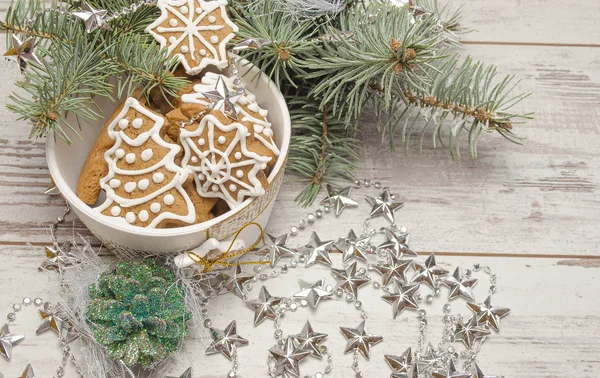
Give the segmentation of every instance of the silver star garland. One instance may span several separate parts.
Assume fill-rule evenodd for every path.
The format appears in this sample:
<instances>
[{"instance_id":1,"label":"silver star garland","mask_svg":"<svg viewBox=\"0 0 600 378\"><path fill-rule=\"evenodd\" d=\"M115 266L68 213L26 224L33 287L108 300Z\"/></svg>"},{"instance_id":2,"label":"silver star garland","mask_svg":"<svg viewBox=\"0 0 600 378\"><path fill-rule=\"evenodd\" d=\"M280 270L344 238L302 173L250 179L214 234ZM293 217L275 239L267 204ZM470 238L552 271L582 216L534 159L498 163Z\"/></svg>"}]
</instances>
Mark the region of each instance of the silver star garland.
<instances>
[{"instance_id":1,"label":"silver star garland","mask_svg":"<svg viewBox=\"0 0 600 378\"><path fill-rule=\"evenodd\" d=\"M207 355L219 353L223 354L227 359L231 360L234 351L234 347L242 346L248 344L248 340L238 335L236 329L236 322L234 319L223 331L215 328L210 328L210 334L213 340L210 346L204 351Z\"/></svg>"},{"instance_id":2,"label":"silver star garland","mask_svg":"<svg viewBox=\"0 0 600 378\"><path fill-rule=\"evenodd\" d=\"M282 257L292 257L295 255L294 251L287 247L286 246L288 235L288 233L278 237L277 238L267 233L263 236L264 246L259 249L255 254L262 256L269 256L270 263L271 267L275 267Z\"/></svg>"},{"instance_id":3,"label":"silver star garland","mask_svg":"<svg viewBox=\"0 0 600 378\"><path fill-rule=\"evenodd\" d=\"M303 251L309 256L306 260L306 268L317 263L321 263L327 265L332 265L331 259L329 255L329 251L332 246L334 242L331 240L322 242L317 234L317 233L313 231L308 245L303 248Z\"/></svg>"},{"instance_id":4,"label":"silver star garland","mask_svg":"<svg viewBox=\"0 0 600 378\"><path fill-rule=\"evenodd\" d=\"M390 223L394 223L394 211L402 207L404 204L393 200L393 197L389 190L390 189L385 189L379 197L365 196L366 199L372 207L370 214L370 218L374 218L380 216L382 216L387 219Z\"/></svg>"},{"instance_id":5,"label":"silver star garland","mask_svg":"<svg viewBox=\"0 0 600 378\"><path fill-rule=\"evenodd\" d=\"M492 376L483 374L483 373L477 364L478 363L474 363L474 372L471 378L499 378L496 376Z\"/></svg>"},{"instance_id":6,"label":"silver star garland","mask_svg":"<svg viewBox=\"0 0 600 378\"><path fill-rule=\"evenodd\" d=\"M311 351L303 349L295 345L294 338L290 336L286 338L282 347L276 345L269 350L270 354L275 360L275 376L280 375L286 372L290 372L296 376L300 376L299 367L299 362L311 354Z\"/></svg>"},{"instance_id":7,"label":"silver star garland","mask_svg":"<svg viewBox=\"0 0 600 378\"><path fill-rule=\"evenodd\" d=\"M389 255L387 263L380 263L372 267L382 275L382 282L384 286L387 286L394 278L403 282L406 282L405 272L409 269L412 264L412 260L402 260L393 255Z\"/></svg>"},{"instance_id":8,"label":"silver star garland","mask_svg":"<svg viewBox=\"0 0 600 378\"><path fill-rule=\"evenodd\" d=\"M358 295L358 289L363 286L369 283L370 280L362 275L357 275L357 264L355 261L344 269L331 269L331 272L338 282L336 288L340 288L345 291L353 294L357 299Z\"/></svg>"},{"instance_id":9,"label":"silver star garland","mask_svg":"<svg viewBox=\"0 0 600 378\"><path fill-rule=\"evenodd\" d=\"M219 292L219 295L225 294L230 292L239 297L242 298L245 290L244 286L247 282L251 281L254 276L243 272L241 265L236 265L234 268L234 272L232 276L227 280Z\"/></svg>"},{"instance_id":10,"label":"silver star garland","mask_svg":"<svg viewBox=\"0 0 600 378\"><path fill-rule=\"evenodd\" d=\"M376 248L379 250L390 250L394 255L398 259L409 256L412 257L418 257L418 254L407 245L410 235L409 233L404 233L397 235L394 230L390 228L385 228L386 236L386 241L381 244Z\"/></svg>"},{"instance_id":11,"label":"silver star garland","mask_svg":"<svg viewBox=\"0 0 600 378\"><path fill-rule=\"evenodd\" d=\"M474 315L465 322L458 322L456 325L454 334L456 339L461 340L466 347L470 349L474 346L475 341L480 339L490 334L491 332L485 328L479 326Z\"/></svg>"},{"instance_id":12,"label":"silver star garland","mask_svg":"<svg viewBox=\"0 0 600 378\"><path fill-rule=\"evenodd\" d=\"M368 260L368 254L371 249L370 241L372 236L365 236L357 239L356 235L352 229L345 238L340 238L334 247L339 250L344 254L342 259L344 263L348 262L353 258L365 262Z\"/></svg>"},{"instance_id":13,"label":"silver star garland","mask_svg":"<svg viewBox=\"0 0 600 378\"><path fill-rule=\"evenodd\" d=\"M443 276L449 273L448 271L437 266L435 259L435 254L431 254L426 260L424 264L414 262L414 266L417 272L417 273L413 279L414 282L424 282L428 284L432 288L436 286L435 282L438 276Z\"/></svg>"},{"instance_id":14,"label":"silver star garland","mask_svg":"<svg viewBox=\"0 0 600 378\"><path fill-rule=\"evenodd\" d=\"M86 32L90 33L98 28L105 30L112 30L112 29L105 20L107 14L107 10L98 9L94 9L87 1L83 1L81 11L76 11L72 13L74 16L83 20L85 24Z\"/></svg>"},{"instance_id":15,"label":"silver star garland","mask_svg":"<svg viewBox=\"0 0 600 378\"><path fill-rule=\"evenodd\" d=\"M417 309L418 305L414 297L419 288L420 284L410 284L405 286L399 280L395 280L396 291L390 293L382 296L382 299L386 302L392 304L393 317L394 319L398 317L405 309Z\"/></svg>"},{"instance_id":16,"label":"silver star garland","mask_svg":"<svg viewBox=\"0 0 600 378\"><path fill-rule=\"evenodd\" d=\"M453 360L451 359L449 363L448 368L444 371L437 371L432 373L432 377L437 378L471 378L471 373L466 372L462 371L457 371Z\"/></svg>"},{"instance_id":17,"label":"silver star garland","mask_svg":"<svg viewBox=\"0 0 600 378\"><path fill-rule=\"evenodd\" d=\"M475 313L476 320L479 325L488 325L495 330L499 332L499 327L500 319L505 316L510 312L510 309L508 308L493 306L491 300L491 296L488 296L484 302L485 303L475 303L471 302L467 303L468 307Z\"/></svg>"},{"instance_id":18,"label":"silver star garland","mask_svg":"<svg viewBox=\"0 0 600 378\"><path fill-rule=\"evenodd\" d=\"M21 376L18 378L36 378L31 364L28 364L26 368L23 372Z\"/></svg>"},{"instance_id":19,"label":"silver star garland","mask_svg":"<svg viewBox=\"0 0 600 378\"><path fill-rule=\"evenodd\" d=\"M367 360L370 358L370 349L372 345L375 345L383 341L384 337L368 333L366 329L366 321L363 320L356 328L340 327L341 332L347 340L347 344L345 350L346 354L354 350L358 350Z\"/></svg>"},{"instance_id":20,"label":"silver star garland","mask_svg":"<svg viewBox=\"0 0 600 378\"><path fill-rule=\"evenodd\" d=\"M242 88L232 92L230 90L221 76L219 76L214 89L209 91L203 92L202 93L211 103L211 110L220 110L228 117L234 120L238 120L238 115L235 108L235 104L245 91Z\"/></svg>"},{"instance_id":21,"label":"silver star garland","mask_svg":"<svg viewBox=\"0 0 600 378\"><path fill-rule=\"evenodd\" d=\"M321 205L329 205L333 207L336 217L340 215L343 210L347 207L354 207L358 206L358 202L350 198L350 193L353 187L347 187L340 189L335 189L332 185L326 184L327 197L320 202Z\"/></svg>"},{"instance_id":22,"label":"silver star garland","mask_svg":"<svg viewBox=\"0 0 600 378\"><path fill-rule=\"evenodd\" d=\"M408 373L412 365L412 351L410 347L400 356L390 355L383 355L386 361L392 370L392 374Z\"/></svg>"},{"instance_id":23,"label":"silver star garland","mask_svg":"<svg viewBox=\"0 0 600 378\"><path fill-rule=\"evenodd\" d=\"M247 301L246 303L249 307L253 308L255 312L254 319L254 325L256 326L263 322L267 318L271 319L275 319L277 315L276 307L282 302L283 298L279 297L272 297L267 290L265 286L262 286L260 291L259 296L256 300Z\"/></svg>"},{"instance_id":24,"label":"silver star garland","mask_svg":"<svg viewBox=\"0 0 600 378\"><path fill-rule=\"evenodd\" d=\"M60 335L61 334L64 320L61 316L53 312L46 310L39 310L38 312L42 320L42 322L36 331L36 334L40 334L49 330L53 331Z\"/></svg>"},{"instance_id":25,"label":"silver star garland","mask_svg":"<svg viewBox=\"0 0 600 378\"><path fill-rule=\"evenodd\" d=\"M17 344L24 339L24 335L11 334L9 328L9 324L4 324L0 331L0 352L6 359L10 361L13 346Z\"/></svg>"},{"instance_id":26,"label":"silver star garland","mask_svg":"<svg viewBox=\"0 0 600 378\"><path fill-rule=\"evenodd\" d=\"M300 334L294 335L292 336L298 345L298 348L310 351L312 356L319 358L323 358L323 349L321 344L328 336L327 334L323 333L314 332L312 327L309 321L307 321Z\"/></svg>"},{"instance_id":27,"label":"silver star garland","mask_svg":"<svg viewBox=\"0 0 600 378\"><path fill-rule=\"evenodd\" d=\"M27 68L27 63L32 61L40 65L42 64L33 51L35 46L34 39L30 37L23 42L14 34L11 36L12 40L12 48L5 52L4 56L14 56L19 65L22 72Z\"/></svg>"},{"instance_id":28,"label":"silver star garland","mask_svg":"<svg viewBox=\"0 0 600 378\"><path fill-rule=\"evenodd\" d=\"M449 294L448 299L451 300L460 297L464 298L469 301L475 301L474 295L472 291L472 287L476 284L478 280L474 278L470 278L466 277L461 267L457 267L451 277L448 277L443 280L444 284L449 287Z\"/></svg>"},{"instance_id":29,"label":"silver star garland","mask_svg":"<svg viewBox=\"0 0 600 378\"><path fill-rule=\"evenodd\" d=\"M298 280L301 291L295 294L294 297L295 298L306 300L311 307L316 308L318 305L321 299L330 299L334 293L327 291L324 287L325 283L325 279L323 278L311 284L303 280Z\"/></svg>"}]
</instances>

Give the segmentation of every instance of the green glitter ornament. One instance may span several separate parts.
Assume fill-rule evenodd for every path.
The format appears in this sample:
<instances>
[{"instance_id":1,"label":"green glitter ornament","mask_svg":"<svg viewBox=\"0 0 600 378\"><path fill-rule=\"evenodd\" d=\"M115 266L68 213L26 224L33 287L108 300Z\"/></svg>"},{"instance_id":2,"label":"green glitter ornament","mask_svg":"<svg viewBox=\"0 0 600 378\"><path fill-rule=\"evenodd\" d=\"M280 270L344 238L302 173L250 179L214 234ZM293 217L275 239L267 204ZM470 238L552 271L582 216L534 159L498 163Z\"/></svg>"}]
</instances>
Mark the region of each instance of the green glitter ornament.
<instances>
[{"instance_id":1,"label":"green glitter ornament","mask_svg":"<svg viewBox=\"0 0 600 378\"><path fill-rule=\"evenodd\" d=\"M95 285L90 286L88 293L91 301L86 314L86 319L97 342L106 347L109 357L114 360L121 360L128 366L139 365L145 368L151 367L163 360L176 350L179 344L187 335L187 322L191 317L191 313L186 310L184 289L176 283L175 275L167 268L159 265L152 258L141 263L127 262L119 262L114 270L102 273Z\"/></svg>"}]
</instances>

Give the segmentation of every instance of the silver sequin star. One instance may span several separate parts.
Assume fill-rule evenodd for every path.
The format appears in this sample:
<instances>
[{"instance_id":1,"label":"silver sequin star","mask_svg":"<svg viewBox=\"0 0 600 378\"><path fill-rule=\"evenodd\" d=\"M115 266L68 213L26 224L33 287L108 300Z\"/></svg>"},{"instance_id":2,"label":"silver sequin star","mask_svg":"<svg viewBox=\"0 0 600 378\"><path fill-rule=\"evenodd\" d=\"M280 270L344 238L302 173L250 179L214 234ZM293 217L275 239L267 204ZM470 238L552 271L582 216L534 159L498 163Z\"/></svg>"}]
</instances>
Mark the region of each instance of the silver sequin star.
<instances>
[{"instance_id":1,"label":"silver sequin star","mask_svg":"<svg viewBox=\"0 0 600 378\"><path fill-rule=\"evenodd\" d=\"M323 205L329 205L333 207L336 218L343 211L345 207L354 207L358 206L358 202L350 198L350 193L353 187L346 187L341 189L337 189L327 183L326 187L327 197L322 200L320 204Z\"/></svg>"},{"instance_id":2,"label":"silver sequin star","mask_svg":"<svg viewBox=\"0 0 600 378\"><path fill-rule=\"evenodd\" d=\"M414 282L424 282L428 284L432 289L435 285L435 281L438 276L442 276L448 274L448 271L437 266L435 259L435 254L431 254L426 260L424 264L419 263L415 262L414 265L417 273L413 279Z\"/></svg>"},{"instance_id":3,"label":"silver sequin star","mask_svg":"<svg viewBox=\"0 0 600 378\"><path fill-rule=\"evenodd\" d=\"M510 312L510 309L508 308L493 306L491 302L491 296L488 296L484 302L479 304L471 302L467 303L468 307L475 313L476 320L479 325L488 325L494 329L494 330L499 331L499 327L500 319L505 316Z\"/></svg>"},{"instance_id":4,"label":"silver sequin star","mask_svg":"<svg viewBox=\"0 0 600 378\"><path fill-rule=\"evenodd\" d=\"M386 241L381 244L376 248L379 250L390 250L397 259L408 256L413 257L418 257L417 253L410 248L407 243L409 239L410 235L409 233L402 233L398 235L390 228L386 228Z\"/></svg>"},{"instance_id":5,"label":"silver sequin star","mask_svg":"<svg viewBox=\"0 0 600 378\"><path fill-rule=\"evenodd\" d=\"M14 34L11 36L12 40L12 48L5 52L4 56L14 56L19 65L21 71L25 70L29 61L33 61L38 64L42 64L41 63L33 51L35 47L34 38L28 38L23 42Z\"/></svg>"},{"instance_id":6,"label":"silver sequin star","mask_svg":"<svg viewBox=\"0 0 600 378\"><path fill-rule=\"evenodd\" d=\"M255 312L254 319L254 325L257 326L266 319L264 318L275 319L276 317L276 308L281 302L284 299L280 297L272 297L267 290L265 286L262 286L260 291L259 296L256 300L248 301L246 303L249 307L253 308Z\"/></svg>"},{"instance_id":7,"label":"silver sequin star","mask_svg":"<svg viewBox=\"0 0 600 378\"><path fill-rule=\"evenodd\" d=\"M234 320L223 330L212 328L210 328L210 334L213 340L210 346L206 349L205 353L208 355L218 353L222 353L227 359L231 360L233 355L234 347L236 347L248 344L248 340L238 335L236 329L236 321Z\"/></svg>"},{"instance_id":8,"label":"silver sequin star","mask_svg":"<svg viewBox=\"0 0 600 378\"><path fill-rule=\"evenodd\" d=\"M189 368L185 370L183 374L178 377L171 376L167 376L164 378L192 378L192 369L190 366Z\"/></svg>"},{"instance_id":9,"label":"silver sequin star","mask_svg":"<svg viewBox=\"0 0 600 378\"><path fill-rule=\"evenodd\" d=\"M306 260L306 267L313 265L318 262L323 264L330 265L332 264L332 262L329 255L329 251L332 246L334 242L332 240L326 241L321 241L316 232L313 231L308 245L303 249L308 253L308 257Z\"/></svg>"},{"instance_id":10,"label":"silver sequin star","mask_svg":"<svg viewBox=\"0 0 600 378\"><path fill-rule=\"evenodd\" d=\"M89 33L93 31L98 28L111 31L112 29L105 20L107 12L106 10L98 9L94 9L87 1L83 1L81 9L83 10L79 11L73 12L73 15L83 20L85 24L86 32Z\"/></svg>"},{"instance_id":11,"label":"silver sequin star","mask_svg":"<svg viewBox=\"0 0 600 378\"><path fill-rule=\"evenodd\" d=\"M451 359L450 362L446 371L437 371L432 373L432 377L437 378L469 378L471 377L471 373L466 372L462 371L457 371L454 363Z\"/></svg>"},{"instance_id":12,"label":"silver sequin star","mask_svg":"<svg viewBox=\"0 0 600 378\"><path fill-rule=\"evenodd\" d=\"M316 308L321 299L329 299L333 294L332 292L325 290L324 286L325 284L325 278L319 280L312 284L300 279L298 281L301 291L295 294L293 298L297 298L306 300L311 307Z\"/></svg>"},{"instance_id":13,"label":"silver sequin star","mask_svg":"<svg viewBox=\"0 0 600 378\"><path fill-rule=\"evenodd\" d=\"M490 334L490 331L478 325L476 318L473 316L463 323L459 321L456 325L455 332L455 338L462 341L464 345L468 348L472 348L476 340L481 338Z\"/></svg>"},{"instance_id":14,"label":"silver sequin star","mask_svg":"<svg viewBox=\"0 0 600 378\"><path fill-rule=\"evenodd\" d=\"M396 291L390 293L382 296L382 299L386 302L392 304L393 316L394 320L398 316L406 309L417 309L418 305L414 297L420 285L416 284L403 285L400 281L396 280L395 283L396 287Z\"/></svg>"},{"instance_id":15,"label":"silver sequin star","mask_svg":"<svg viewBox=\"0 0 600 378\"><path fill-rule=\"evenodd\" d=\"M355 328L340 327L341 332L347 340L347 344L345 349L345 353L348 353L356 349L367 359L369 359L371 346L379 343L383 341L383 337L381 336L371 334L366 331L366 321L363 321Z\"/></svg>"},{"instance_id":16,"label":"silver sequin star","mask_svg":"<svg viewBox=\"0 0 600 378\"><path fill-rule=\"evenodd\" d=\"M13 345L19 344L18 343L25 338L21 335L11 334L9 328L9 324L4 324L0 331L0 352L6 359L10 361Z\"/></svg>"},{"instance_id":17,"label":"silver sequin star","mask_svg":"<svg viewBox=\"0 0 600 378\"><path fill-rule=\"evenodd\" d=\"M412 260L402 260L398 258L393 255L389 255L387 263L381 263L372 267L382 275L382 282L384 286L388 285L394 278L403 282L406 282L405 272L409 269L412 263Z\"/></svg>"},{"instance_id":18,"label":"silver sequin star","mask_svg":"<svg viewBox=\"0 0 600 378\"><path fill-rule=\"evenodd\" d=\"M289 234L285 234L276 238L266 232L263 238L264 246L255 253L258 255L265 256L269 256L271 267L275 267L282 257L294 257L294 251L289 248L285 245Z\"/></svg>"},{"instance_id":19,"label":"silver sequin star","mask_svg":"<svg viewBox=\"0 0 600 378\"><path fill-rule=\"evenodd\" d=\"M36 334L40 334L50 329L60 335L62 330L63 321L62 317L52 312L44 310L38 310L39 314L42 320L41 324L36 331Z\"/></svg>"},{"instance_id":20,"label":"silver sequin star","mask_svg":"<svg viewBox=\"0 0 600 378\"><path fill-rule=\"evenodd\" d=\"M234 120L238 120L238 115L235 108L235 104L244 92L237 91L231 92L222 77L220 75L214 88L216 89L201 93L212 103L212 110L220 110L228 117Z\"/></svg>"},{"instance_id":21,"label":"silver sequin star","mask_svg":"<svg viewBox=\"0 0 600 378\"><path fill-rule=\"evenodd\" d=\"M266 39L260 38L249 38L241 41L234 46L233 46L232 50L234 51L249 50L256 50L268 44L272 44L272 41Z\"/></svg>"},{"instance_id":22,"label":"silver sequin star","mask_svg":"<svg viewBox=\"0 0 600 378\"><path fill-rule=\"evenodd\" d=\"M390 355L383 355L386 361L392 370L392 374L407 373L409 372L412 365L412 351L410 347L400 356Z\"/></svg>"},{"instance_id":23,"label":"silver sequin star","mask_svg":"<svg viewBox=\"0 0 600 378\"><path fill-rule=\"evenodd\" d=\"M21 376L18 378L36 378L31 364L28 364L26 368L23 372Z\"/></svg>"},{"instance_id":24,"label":"silver sequin star","mask_svg":"<svg viewBox=\"0 0 600 378\"><path fill-rule=\"evenodd\" d=\"M312 327L309 321L307 321L300 334L293 335L294 340L298 343L298 348L310 351L312 356L319 358L323 358L323 353L322 348L320 344L327 338L328 334L322 333L314 332Z\"/></svg>"},{"instance_id":25,"label":"silver sequin star","mask_svg":"<svg viewBox=\"0 0 600 378\"><path fill-rule=\"evenodd\" d=\"M311 352L303 349L295 345L294 338L292 337L287 337L284 343L283 347L277 346L272 347L269 351L271 355L275 360L275 377L285 372L290 372L296 376L300 376L299 367L299 362L311 354Z\"/></svg>"},{"instance_id":26,"label":"silver sequin star","mask_svg":"<svg viewBox=\"0 0 600 378\"><path fill-rule=\"evenodd\" d=\"M443 280L444 284L449 287L449 294L448 299L450 300L458 297L462 297L470 301L476 301L472 291L472 287L476 284L478 280L474 278L470 278L466 277L461 267L457 267L451 277L448 277Z\"/></svg>"},{"instance_id":27,"label":"silver sequin star","mask_svg":"<svg viewBox=\"0 0 600 378\"><path fill-rule=\"evenodd\" d=\"M228 279L220 290L219 295L228 293L232 293L241 298L242 298L244 293L245 289L244 285L248 282L252 280L253 275L248 274L243 272L241 265L235 266L233 275Z\"/></svg>"},{"instance_id":28,"label":"silver sequin star","mask_svg":"<svg viewBox=\"0 0 600 378\"><path fill-rule=\"evenodd\" d=\"M474 370L473 374L471 378L499 378L496 376L492 376L483 374L483 373L479 367L475 362L474 365Z\"/></svg>"},{"instance_id":29,"label":"silver sequin star","mask_svg":"<svg viewBox=\"0 0 600 378\"><path fill-rule=\"evenodd\" d=\"M365 236L358 239L352 229L345 238L340 238L336 244L335 247L343 253L343 262L345 263L349 262L353 258L366 262L368 259L368 254L371 249L370 240L372 236Z\"/></svg>"},{"instance_id":30,"label":"silver sequin star","mask_svg":"<svg viewBox=\"0 0 600 378\"><path fill-rule=\"evenodd\" d=\"M358 263L354 262L344 269L331 269L331 272L338 282L336 288L340 288L346 291L351 293L357 298L359 288L365 285L370 281L362 275L357 275L357 264Z\"/></svg>"},{"instance_id":31,"label":"silver sequin star","mask_svg":"<svg viewBox=\"0 0 600 378\"><path fill-rule=\"evenodd\" d=\"M393 200L392 195L389 190L390 189L385 189L379 197L365 196L366 199L372 207L370 214L370 218L374 218L380 216L384 216L389 222L394 223L394 211L402 207L404 204Z\"/></svg>"}]
</instances>

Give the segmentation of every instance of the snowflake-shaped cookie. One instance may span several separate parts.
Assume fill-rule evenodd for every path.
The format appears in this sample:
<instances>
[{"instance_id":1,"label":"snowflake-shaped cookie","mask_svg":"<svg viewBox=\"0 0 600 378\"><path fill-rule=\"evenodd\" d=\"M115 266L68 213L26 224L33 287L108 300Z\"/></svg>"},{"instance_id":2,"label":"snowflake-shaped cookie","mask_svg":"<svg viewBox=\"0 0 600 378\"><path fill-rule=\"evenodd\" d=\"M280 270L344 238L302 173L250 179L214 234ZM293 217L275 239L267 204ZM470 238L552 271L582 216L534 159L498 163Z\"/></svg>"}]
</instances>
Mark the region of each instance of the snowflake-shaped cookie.
<instances>
[{"instance_id":1,"label":"snowflake-shaped cookie","mask_svg":"<svg viewBox=\"0 0 600 378\"><path fill-rule=\"evenodd\" d=\"M229 20L226 9L227 1L223 0L204 1L200 0L158 0L157 5L161 11L161 16L146 28L162 46L168 48L169 53L179 58L188 74L193 75L198 73L210 64L220 68L228 67L226 45L234 36L234 32L238 32L238 27Z\"/></svg>"}]
</instances>

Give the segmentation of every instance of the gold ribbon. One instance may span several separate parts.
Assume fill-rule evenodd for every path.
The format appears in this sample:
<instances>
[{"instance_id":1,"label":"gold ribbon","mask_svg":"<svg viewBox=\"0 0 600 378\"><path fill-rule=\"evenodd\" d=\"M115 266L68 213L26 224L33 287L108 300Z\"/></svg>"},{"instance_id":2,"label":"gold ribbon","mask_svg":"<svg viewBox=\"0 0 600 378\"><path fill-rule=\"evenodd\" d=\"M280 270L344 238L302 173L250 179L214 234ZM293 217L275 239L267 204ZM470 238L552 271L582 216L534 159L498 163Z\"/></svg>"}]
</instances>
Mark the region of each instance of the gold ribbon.
<instances>
[{"instance_id":1,"label":"gold ribbon","mask_svg":"<svg viewBox=\"0 0 600 378\"><path fill-rule=\"evenodd\" d=\"M263 238L264 232L261 226L255 222L250 222L239 229L233 238L226 252L215 259L207 259L192 251L188 252L188 256L197 264L203 266L202 274L211 271L215 265L227 267L237 266L241 265L268 264L268 261L250 261L230 263L224 261L242 255L252 250L258 246ZM254 244L250 247L239 251L231 252L232 247L240 234L243 230L253 225L259 228L260 232L259 236Z\"/></svg>"}]
</instances>

